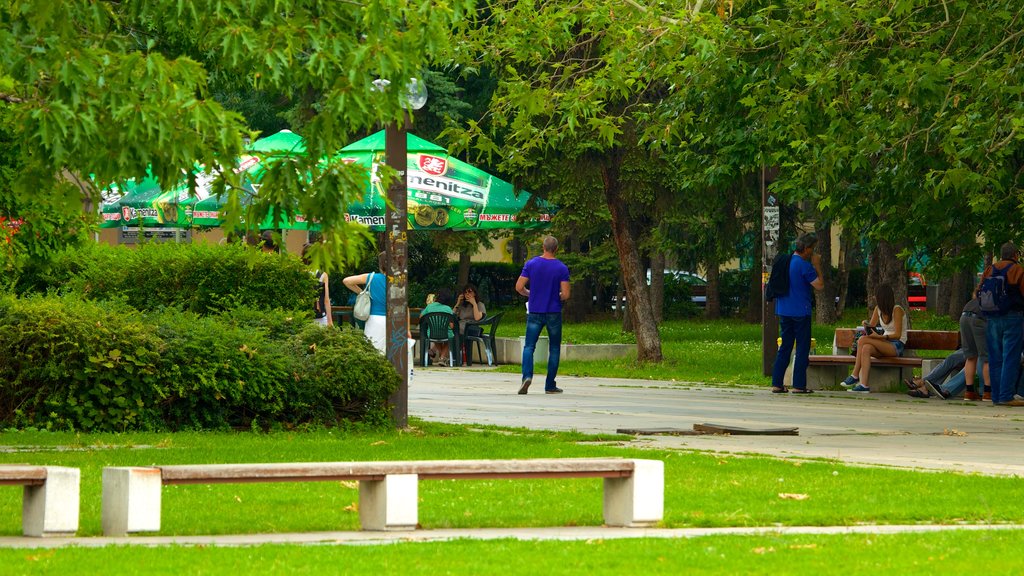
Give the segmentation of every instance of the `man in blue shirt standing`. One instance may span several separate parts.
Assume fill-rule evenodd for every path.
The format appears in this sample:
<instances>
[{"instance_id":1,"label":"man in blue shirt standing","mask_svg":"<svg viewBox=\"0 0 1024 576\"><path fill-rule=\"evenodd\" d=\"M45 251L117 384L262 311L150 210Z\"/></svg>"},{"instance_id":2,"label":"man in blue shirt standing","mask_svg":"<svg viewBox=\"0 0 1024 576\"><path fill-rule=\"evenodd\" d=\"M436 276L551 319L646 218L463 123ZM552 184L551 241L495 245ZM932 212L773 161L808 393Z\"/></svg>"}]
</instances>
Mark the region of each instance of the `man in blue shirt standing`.
<instances>
[{"instance_id":1,"label":"man in blue shirt standing","mask_svg":"<svg viewBox=\"0 0 1024 576\"><path fill-rule=\"evenodd\" d=\"M560 394L564 391L557 387L555 382L560 356L562 317L562 302L570 298L570 275L567 266L555 257L558 245L557 239L552 236L546 236L543 241L543 254L533 258L526 263L516 284L516 292L528 298L526 334L522 357L522 382L518 394L527 394L533 378L534 352L541 330L546 328L549 340L549 351L545 389L545 394Z\"/></svg>"},{"instance_id":2,"label":"man in blue shirt standing","mask_svg":"<svg viewBox=\"0 0 1024 576\"><path fill-rule=\"evenodd\" d=\"M811 338L812 288L822 290L824 286L819 255L814 253L818 238L812 232L800 236L796 242L794 254L790 259L789 272L789 290L786 295L777 297L775 303L776 311L780 324L781 344L774 364L772 376L772 393L785 393L784 377L788 368L795 341L796 347L795 361L792 380L793 388L792 393L812 393L806 386L807 379L806 375Z\"/></svg>"}]
</instances>

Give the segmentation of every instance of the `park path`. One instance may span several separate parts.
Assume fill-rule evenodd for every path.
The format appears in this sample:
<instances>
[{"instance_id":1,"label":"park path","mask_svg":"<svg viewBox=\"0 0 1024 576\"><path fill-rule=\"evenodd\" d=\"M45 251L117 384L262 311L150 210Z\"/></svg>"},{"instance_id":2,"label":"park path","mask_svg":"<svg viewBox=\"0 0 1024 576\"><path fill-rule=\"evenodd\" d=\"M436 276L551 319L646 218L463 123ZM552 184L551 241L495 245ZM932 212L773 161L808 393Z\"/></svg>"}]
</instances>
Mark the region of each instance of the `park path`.
<instances>
[{"instance_id":1,"label":"park path","mask_svg":"<svg viewBox=\"0 0 1024 576\"><path fill-rule=\"evenodd\" d=\"M803 396L771 394L768 389L726 388L624 379L559 377L563 395L544 395L542 374L526 396L517 394L519 375L486 370L429 368L417 370L409 392L409 415L431 421L486 424L552 430L575 430L591 433L611 433L624 428L674 428L690 430L695 423L713 423L744 427L799 427L799 436L637 436L637 443L650 446L741 453L759 453L782 457L827 458L850 463L937 470L950 470L998 475L1024 475L1024 452L1019 449L1024 438L1024 408L994 407L988 402L916 400L903 395L826 392Z\"/></svg>"},{"instance_id":2,"label":"park path","mask_svg":"<svg viewBox=\"0 0 1024 576\"><path fill-rule=\"evenodd\" d=\"M91 548L111 546L164 546L231 547L270 544L314 545L364 545L446 541L462 539L485 540L511 539L529 541L590 541L613 539L652 538L689 538L726 535L794 535L869 534L926 533L953 530L1024 530L1024 525L1000 525L992 526L970 525L858 525L849 526L742 527L661 529L594 527L508 528L450 529L383 532L358 531L202 536L133 536L129 538L90 537L78 538L46 538L0 537L0 548L19 548L23 549L76 547Z\"/></svg>"}]
</instances>

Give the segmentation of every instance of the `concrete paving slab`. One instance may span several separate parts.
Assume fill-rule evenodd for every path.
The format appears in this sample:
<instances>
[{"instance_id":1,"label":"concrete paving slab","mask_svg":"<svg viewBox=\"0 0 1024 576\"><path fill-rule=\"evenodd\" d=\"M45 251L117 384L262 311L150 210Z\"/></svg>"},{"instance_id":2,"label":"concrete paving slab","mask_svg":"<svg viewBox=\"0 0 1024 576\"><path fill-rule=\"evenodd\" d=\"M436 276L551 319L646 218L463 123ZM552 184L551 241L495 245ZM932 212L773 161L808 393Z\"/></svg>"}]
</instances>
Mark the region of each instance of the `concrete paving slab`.
<instances>
[{"instance_id":1,"label":"concrete paving slab","mask_svg":"<svg viewBox=\"0 0 1024 576\"><path fill-rule=\"evenodd\" d=\"M426 530L391 532L328 532L203 536L140 536L124 538L95 537L57 538L0 537L0 548L32 549L73 547L90 548L114 546L198 546L235 547L273 544L292 545L376 545L421 542L434 542L467 539L473 540L576 541L641 538L689 538L728 535L790 535L871 534L919 533L955 530L1016 531L1024 530L1024 525L858 525L854 526L825 526L659 529L591 527L501 528Z\"/></svg>"},{"instance_id":2,"label":"concrete paving slab","mask_svg":"<svg viewBox=\"0 0 1024 576\"><path fill-rule=\"evenodd\" d=\"M990 402L918 400L897 394L855 394L847 392L820 392L808 395L770 394L769 389L709 387L703 384L560 376L558 382L565 394L544 395L542 373L527 395L517 395L520 376L491 370L418 368L409 395L409 415L431 421L469 424L474 423L548 430L574 430L590 433L613 433L620 428L691 428L693 424L710 422L743 427L799 427L800 436L638 436L635 443L645 446L733 453L752 453L791 458L823 458L858 464L1003 475L1024 475L1024 452L1018 449L1024 439L1024 408L993 407Z\"/></svg>"}]
</instances>

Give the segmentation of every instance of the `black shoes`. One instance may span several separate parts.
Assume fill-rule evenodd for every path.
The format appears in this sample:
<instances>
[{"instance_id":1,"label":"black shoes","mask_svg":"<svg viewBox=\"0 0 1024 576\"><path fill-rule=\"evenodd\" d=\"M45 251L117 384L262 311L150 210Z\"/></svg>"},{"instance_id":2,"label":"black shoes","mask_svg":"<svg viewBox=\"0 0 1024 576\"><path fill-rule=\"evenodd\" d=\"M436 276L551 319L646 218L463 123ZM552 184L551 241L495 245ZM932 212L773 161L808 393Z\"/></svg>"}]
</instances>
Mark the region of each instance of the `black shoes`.
<instances>
[{"instance_id":1,"label":"black shoes","mask_svg":"<svg viewBox=\"0 0 1024 576\"><path fill-rule=\"evenodd\" d=\"M518 394L523 395L527 394L529 388L532 383L532 378L525 378L522 382L520 389L519 388ZM545 389L545 394L562 394L563 390L556 387L551 389Z\"/></svg>"}]
</instances>

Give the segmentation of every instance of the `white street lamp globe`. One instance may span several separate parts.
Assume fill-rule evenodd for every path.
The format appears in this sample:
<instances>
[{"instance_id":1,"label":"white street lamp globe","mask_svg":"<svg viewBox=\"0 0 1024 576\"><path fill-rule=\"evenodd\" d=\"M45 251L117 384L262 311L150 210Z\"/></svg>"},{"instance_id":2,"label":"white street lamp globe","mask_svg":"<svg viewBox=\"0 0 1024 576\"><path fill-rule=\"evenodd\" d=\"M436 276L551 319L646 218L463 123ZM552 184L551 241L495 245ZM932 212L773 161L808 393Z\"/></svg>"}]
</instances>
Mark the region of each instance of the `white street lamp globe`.
<instances>
[{"instance_id":1,"label":"white street lamp globe","mask_svg":"<svg viewBox=\"0 0 1024 576\"><path fill-rule=\"evenodd\" d=\"M414 77L407 82L406 86L405 103L407 107L413 110L419 110L426 104L428 97L426 83L421 79Z\"/></svg>"}]
</instances>

